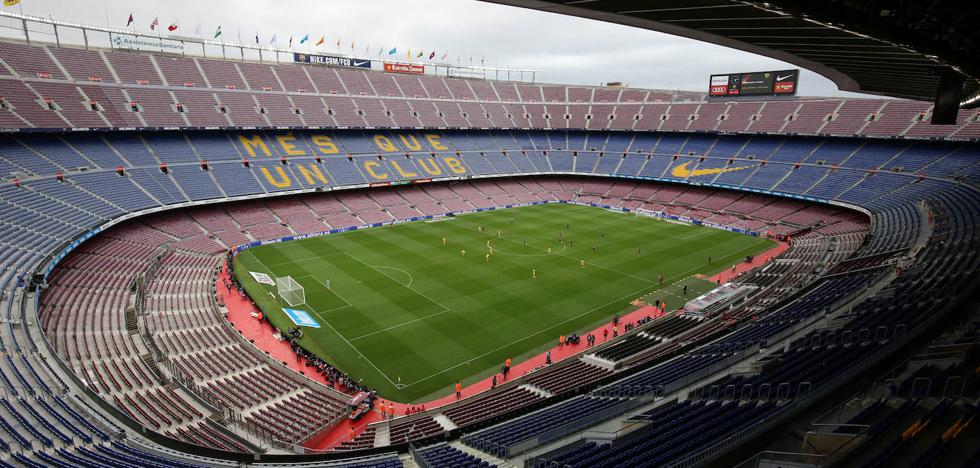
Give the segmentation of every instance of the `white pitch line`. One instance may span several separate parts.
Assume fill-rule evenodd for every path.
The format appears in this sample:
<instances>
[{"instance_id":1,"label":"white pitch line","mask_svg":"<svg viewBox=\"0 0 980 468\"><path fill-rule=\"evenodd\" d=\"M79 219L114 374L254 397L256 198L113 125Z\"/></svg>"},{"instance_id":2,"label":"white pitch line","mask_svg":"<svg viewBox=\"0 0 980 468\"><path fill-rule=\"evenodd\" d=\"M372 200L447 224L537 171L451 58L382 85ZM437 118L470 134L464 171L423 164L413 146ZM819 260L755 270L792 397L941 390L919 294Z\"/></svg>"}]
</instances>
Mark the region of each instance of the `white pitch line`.
<instances>
[{"instance_id":1,"label":"white pitch line","mask_svg":"<svg viewBox=\"0 0 980 468\"><path fill-rule=\"evenodd\" d=\"M451 312L450 308L442 311L408 321L379 330L372 332L356 337L350 339L350 341L354 341L371 336L376 334L381 333L417 322L436 316Z\"/></svg>"},{"instance_id":2,"label":"white pitch line","mask_svg":"<svg viewBox=\"0 0 980 468\"><path fill-rule=\"evenodd\" d=\"M628 276L651 284L655 284L655 281L624 272L596 263L589 262L588 264L594 266L625 276ZM562 242L563 246L561 250L549 254L561 257L576 261L582 260L561 254L567 246L567 243ZM522 244L512 239L500 237L494 237L494 239L504 240L515 244L522 245ZM527 246L529 248L545 252L548 250L537 247ZM543 256L549 256L546 252ZM485 233L483 234L490 235L489 233Z\"/></svg>"},{"instance_id":3,"label":"white pitch line","mask_svg":"<svg viewBox=\"0 0 980 468\"><path fill-rule=\"evenodd\" d=\"M273 266L277 266L289 264L295 264L308 262L313 261L320 261L321 259L338 256L345 255L342 251L341 253L330 254L324 255L317 255L314 257L304 258L302 259L288 260L271 264Z\"/></svg>"},{"instance_id":4,"label":"white pitch line","mask_svg":"<svg viewBox=\"0 0 980 468\"><path fill-rule=\"evenodd\" d=\"M599 309L613 304L620 301L627 300L635 295L647 289L647 287L641 289L594 308L590 310L556 323L547 328L538 331L482 354L469 358L465 361L432 374L409 384L404 384L404 387L408 387L442 374L456 368L467 364L473 360L478 359L525 340L543 333L547 330L589 314Z\"/></svg>"},{"instance_id":5,"label":"white pitch line","mask_svg":"<svg viewBox=\"0 0 980 468\"><path fill-rule=\"evenodd\" d=\"M703 230L699 230L699 231L693 234L687 236L681 237L676 237L676 239L681 240L689 240L706 234L711 232L710 228L704 227Z\"/></svg>"},{"instance_id":6,"label":"white pitch line","mask_svg":"<svg viewBox=\"0 0 980 468\"><path fill-rule=\"evenodd\" d=\"M478 359L525 340L543 333L544 331L586 315L619 301L627 300L631 297L649 290L649 286L622 297L596 307L583 313L554 324L547 328L531 334L477 356L472 357L463 362L442 370L423 378L409 384L403 384L403 388L406 388L467 364L473 360ZM665 278L665 282L672 283L682 278L687 278L689 274L698 270L702 267L699 266L669 278ZM729 254L730 255L755 246L765 241L764 239L761 241Z\"/></svg>"},{"instance_id":7,"label":"white pitch line","mask_svg":"<svg viewBox=\"0 0 980 468\"><path fill-rule=\"evenodd\" d=\"M331 293L335 295L343 301L347 305L331 308L323 312L327 312L335 310L346 307L352 307L353 304L332 288L328 288L321 284L325 289ZM319 285L319 279L311 274L296 277L297 279L302 278L313 278Z\"/></svg>"},{"instance_id":8,"label":"white pitch line","mask_svg":"<svg viewBox=\"0 0 980 468\"><path fill-rule=\"evenodd\" d=\"M350 254L345 252L345 255L358 262L379 273L400 284L401 284L398 280L387 274L375 267L368 264L362 260ZM441 307L446 310L450 310L450 308L431 298L414 288L407 286L402 285L420 296Z\"/></svg>"},{"instance_id":9,"label":"white pitch line","mask_svg":"<svg viewBox=\"0 0 980 468\"><path fill-rule=\"evenodd\" d=\"M376 269L381 268L394 270L406 274L409 278L409 283L405 286L411 288L412 283L414 282L414 278L411 274L404 270L399 268L388 266L372 266L372 268Z\"/></svg>"},{"instance_id":10,"label":"white pitch line","mask_svg":"<svg viewBox=\"0 0 980 468\"><path fill-rule=\"evenodd\" d=\"M389 376L382 371L341 333L318 311L314 308L310 307L309 304L304 304L320 317L329 328L338 336L352 349L371 366L393 386L396 386L395 382L391 380ZM270 274L275 274L259 258L250 252L248 253Z\"/></svg>"}]
</instances>

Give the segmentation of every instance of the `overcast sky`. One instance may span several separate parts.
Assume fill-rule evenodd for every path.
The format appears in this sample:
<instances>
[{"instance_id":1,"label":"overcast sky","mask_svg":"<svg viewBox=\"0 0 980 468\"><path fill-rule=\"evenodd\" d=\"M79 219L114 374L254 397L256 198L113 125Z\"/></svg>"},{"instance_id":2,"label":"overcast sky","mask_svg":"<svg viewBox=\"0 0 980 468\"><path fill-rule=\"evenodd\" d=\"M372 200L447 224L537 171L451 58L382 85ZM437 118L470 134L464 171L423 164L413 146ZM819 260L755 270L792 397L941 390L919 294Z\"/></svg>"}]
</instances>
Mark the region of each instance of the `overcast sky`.
<instances>
[{"instance_id":1,"label":"overcast sky","mask_svg":"<svg viewBox=\"0 0 980 468\"><path fill-rule=\"evenodd\" d=\"M360 54L369 43L375 56L379 47L432 51L449 54L451 62L461 55L465 63L472 54L477 62L484 56L488 66L537 69L539 82L596 85L611 81L623 81L633 87L680 89L706 91L709 74L797 68L783 62L727 48L636 28L470 0L63 0L22 0L23 13L69 21L124 29L129 13L133 14L137 30L149 32L149 24L156 16L164 27L177 20L181 31L191 36L199 22L206 37L221 25L224 40L236 41L240 30L243 40L253 42L257 31L264 46L275 33L282 47L291 35L297 40L308 32L313 41L325 34L329 47L323 47L324 53L336 52L336 41L339 36L347 52L353 39ZM854 95L837 91L835 84L813 72L803 71L798 94L827 96Z\"/></svg>"}]
</instances>

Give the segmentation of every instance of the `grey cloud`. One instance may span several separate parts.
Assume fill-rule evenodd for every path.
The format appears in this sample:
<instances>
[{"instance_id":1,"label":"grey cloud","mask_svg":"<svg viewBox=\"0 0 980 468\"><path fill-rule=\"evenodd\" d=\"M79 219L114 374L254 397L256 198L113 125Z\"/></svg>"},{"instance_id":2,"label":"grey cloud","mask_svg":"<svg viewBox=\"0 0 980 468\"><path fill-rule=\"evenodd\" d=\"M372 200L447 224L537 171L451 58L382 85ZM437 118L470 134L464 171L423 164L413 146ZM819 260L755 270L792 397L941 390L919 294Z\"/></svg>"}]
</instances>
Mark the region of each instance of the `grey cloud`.
<instances>
[{"instance_id":1,"label":"grey cloud","mask_svg":"<svg viewBox=\"0 0 980 468\"><path fill-rule=\"evenodd\" d=\"M370 43L372 55L381 47L430 51L448 52L450 60L486 57L489 66L539 69L538 82L593 85L610 81L625 81L635 87L671 88L705 91L709 74L795 67L788 64L752 54L640 29L469 0L102 0L73 1L59 0L33 0L23 3L25 13L76 22L123 27L131 11L139 29L147 32L150 21L158 15L163 26L179 18L183 34L191 34L199 22L206 37L220 24L225 40L236 40L239 31L245 42L252 42L257 31L265 44L276 33L280 45L309 33L312 41L327 35L327 51L336 51L335 42L338 36L342 39L342 51L350 51L350 41L356 41L358 54ZM842 95L830 81L810 72L802 73L800 92L807 95Z\"/></svg>"}]
</instances>

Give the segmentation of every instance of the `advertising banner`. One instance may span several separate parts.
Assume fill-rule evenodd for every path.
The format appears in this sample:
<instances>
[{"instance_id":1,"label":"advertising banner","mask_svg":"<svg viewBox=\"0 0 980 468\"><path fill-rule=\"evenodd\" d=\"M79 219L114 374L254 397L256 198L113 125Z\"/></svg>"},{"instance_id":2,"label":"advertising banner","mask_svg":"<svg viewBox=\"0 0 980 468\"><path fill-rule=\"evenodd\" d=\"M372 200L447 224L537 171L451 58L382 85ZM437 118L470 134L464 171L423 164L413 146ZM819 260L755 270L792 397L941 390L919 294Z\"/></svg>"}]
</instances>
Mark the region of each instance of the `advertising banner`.
<instances>
[{"instance_id":1,"label":"advertising banner","mask_svg":"<svg viewBox=\"0 0 980 468\"><path fill-rule=\"evenodd\" d=\"M401 63L384 63L384 71L390 73L411 74L416 75L420 75L424 74L425 69L424 65L409 64Z\"/></svg>"},{"instance_id":2,"label":"advertising banner","mask_svg":"<svg viewBox=\"0 0 980 468\"><path fill-rule=\"evenodd\" d=\"M184 53L184 43L180 41L167 39L133 35L111 34L111 38L110 43L112 48L146 51L180 53Z\"/></svg>"},{"instance_id":3,"label":"advertising banner","mask_svg":"<svg viewBox=\"0 0 980 468\"><path fill-rule=\"evenodd\" d=\"M728 91L729 75L711 75L710 80L709 95L714 96L722 96L727 95Z\"/></svg>"},{"instance_id":4,"label":"advertising banner","mask_svg":"<svg viewBox=\"0 0 980 468\"><path fill-rule=\"evenodd\" d=\"M275 282L266 273L258 272L249 272L250 274L257 283L269 285L275 285Z\"/></svg>"},{"instance_id":5,"label":"advertising banner","mask_svg":"<svg viewBox=\"0 0 980 468\"><path fill-rule=\"evenodd\" d=\"M792 95L796 93L799 74L799 70L784 70L782 71L773 71L738 73L723 75L711 75L709 83L709 96L715 97L728 96L758 96L781 95Z\"/></svg>"},{"instance_id":6,"label":"advertising banner","mask_svg":"<svg viewBox=\"0 0 980 468\"><path fill-rule=\"evenodd\" d=\"M307 63L318 65L325 65L354 68L372 68L372 61L368 60L356 59L348 57L331 56L300 53L294 53L294 62Z\"/></svg>"},{"instance_id":7,"label":"advertising banner","mask_svg":"<svg viewBox=\"0 0 980 468\"><path fill-rule=\"evenodd\" d=\"M292 320L295 325L312 328L320 328L320 324L314 319L308 311L286 308L282 308L283 312Z\"/></svg>"}]
</instances>

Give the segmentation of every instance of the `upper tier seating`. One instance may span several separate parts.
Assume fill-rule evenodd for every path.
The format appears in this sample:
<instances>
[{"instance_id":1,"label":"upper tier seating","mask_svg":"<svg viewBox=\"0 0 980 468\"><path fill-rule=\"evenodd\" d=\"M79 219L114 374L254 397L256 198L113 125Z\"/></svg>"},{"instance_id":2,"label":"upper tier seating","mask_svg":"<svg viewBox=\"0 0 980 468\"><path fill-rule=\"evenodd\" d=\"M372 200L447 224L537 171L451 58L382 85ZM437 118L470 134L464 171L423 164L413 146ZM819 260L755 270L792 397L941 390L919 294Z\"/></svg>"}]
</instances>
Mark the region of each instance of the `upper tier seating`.
<instances>
[{"instance_id":1,"label":"upper tier seating","mask_svg":"<svg viewBox=\"0 0 980 468\"><path fill-rule=\"evenodd\" d=\"M0 120L6 128L251 127L292 127L317 126L351 128L518 128L663 131L777 132L837 135L890 135L926 138L977 139L980 135L980 114L975 110L961 110L954 125L930 125L928 117L933 107L926 102L824 99L767 102L707 101L704 94L674 92L475 81L427 75L417 76L393 75L357 69L166 56L162 54L94 50L0 41L0 57L16 74L0 76Z\"/></svg>"}]
</instances>

